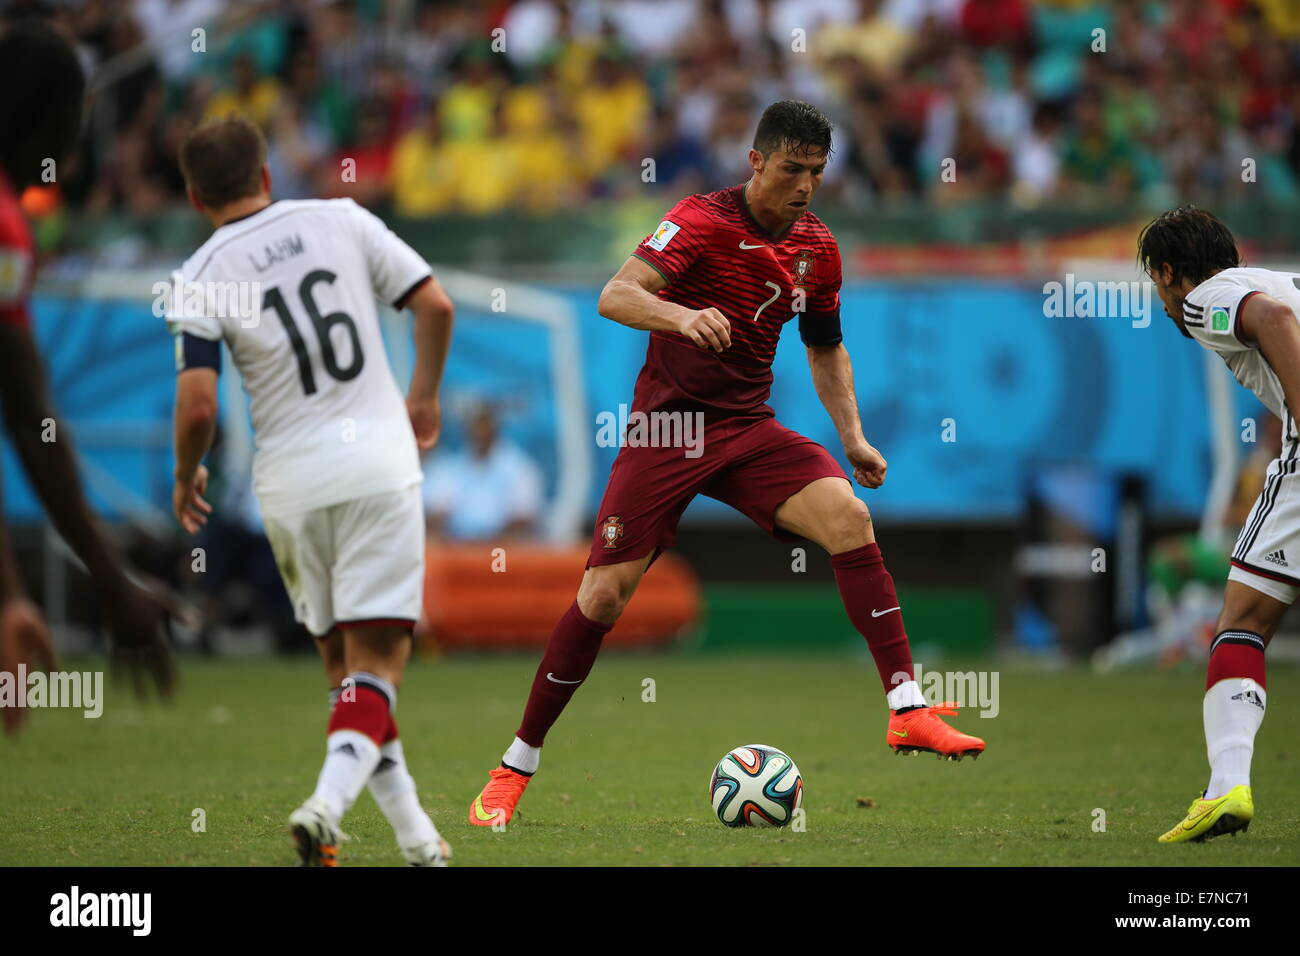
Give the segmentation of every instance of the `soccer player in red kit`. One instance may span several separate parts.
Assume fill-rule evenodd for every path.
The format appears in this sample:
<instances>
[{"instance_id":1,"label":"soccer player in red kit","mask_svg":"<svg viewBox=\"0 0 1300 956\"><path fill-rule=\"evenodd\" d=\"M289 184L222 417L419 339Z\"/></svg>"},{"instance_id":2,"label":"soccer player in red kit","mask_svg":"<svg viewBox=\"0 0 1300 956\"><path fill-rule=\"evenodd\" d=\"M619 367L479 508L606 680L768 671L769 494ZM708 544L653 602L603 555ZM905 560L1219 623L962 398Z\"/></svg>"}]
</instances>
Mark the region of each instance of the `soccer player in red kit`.
<instances>
[{"instance_id":1,"label":"soccer player in red kit","mask_svg":"<svg viewBox=\"0 0 1300 956\"><path fill-rule=\"evenodd\" d=\"M839 308L841 267L837 244L829 229L808 210L831 150L831 125L816 107L787 100L770 105L761 117L748 158L753 172L747 183L680 201L602 290L598 307L604 317L650 334L646 361L636 384L632 412L703 414L703 451L625 442L615 461L599 511L588 565L575 602L556 625L536 674L517 736L468 812L471 825L507 823L538 765L545 736L592 667L604 636L614 625L653 558L674 543L679 518L697 493L725 501L780 540L810 539L828 551L846 611L872 651L890 710L886 742L897 751L927 751L955 759L983 752L984 741L951 729L925 701L916 681L899 603L874 535L867 507L854 493L842 467L821 445L782 426L766 403L772 381L771 365L783 325L797 314L817 394L833 420L858 484L875 489L885 480L886 461L862 434L848 353L841 341Z\"/></svg>"},{"instance_id":2,"label":"soccer player in red kit","mask_svg":"<svg viewBox=\"0 0 1300 956\"><path fill-rule=\"evenodd\" d=\"M8 94L0 98L0 419L34 489L58 531L88 569L108 633L113 665L132 675L137 692L143 692L148 677L164 695L170 693L175 682L174 666L163 628L172 601L169 595L136 584L124 559L95 518L81 487L71 440L53 406L31 324L28 301L35 269L33 241L18 198L27 186L37 184L53 159L61 161L74 144L80 121L85 79L72 44L58 29L36 18L0 24L0 85ZM28 662L49 665L53 660L43 617L26 595L5 534L0 510L0 672ZM0 713L6 728L16 730L23 713L6 707ZM57 422L56 440L49 441L50 422Z\"/></svg>"}]
</instances>

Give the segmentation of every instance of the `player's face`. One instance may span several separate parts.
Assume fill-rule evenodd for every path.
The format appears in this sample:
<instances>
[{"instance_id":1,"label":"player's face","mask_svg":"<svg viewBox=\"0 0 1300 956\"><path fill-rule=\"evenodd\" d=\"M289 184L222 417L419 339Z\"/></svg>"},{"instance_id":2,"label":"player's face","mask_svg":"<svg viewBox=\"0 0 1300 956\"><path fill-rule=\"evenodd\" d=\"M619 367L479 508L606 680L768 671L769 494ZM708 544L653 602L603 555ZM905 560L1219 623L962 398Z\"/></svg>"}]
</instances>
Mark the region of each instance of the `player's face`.
<instances>
[{"instance_id":1,"label":"player's face","mask_svg":"<svg viewBox=\"0 0 1300 956\"><path fill-rule=\"evenodd\" d=\"M760 199L764 206L784 220L793 222L806 212L814 195L821 183L827 160L825 152L812 153L775 149L766 158L756 151L750 152Z\"/></svg>"},{"instance_id":2,"label":"player's face","mask_svg":"<svg viewBox=\"0 0 1300 956\"><path fill-rule=\"evenodd\" d=\"M1157 268L1151 269L1148 274L1163 305L1165 313L1174 323L1182 335L1191 338L1185 327L1183 316L1184 293L1181 282L1176 285L1172 280L1172 268L1166 263Z\"/></svg>"}]
</instances>

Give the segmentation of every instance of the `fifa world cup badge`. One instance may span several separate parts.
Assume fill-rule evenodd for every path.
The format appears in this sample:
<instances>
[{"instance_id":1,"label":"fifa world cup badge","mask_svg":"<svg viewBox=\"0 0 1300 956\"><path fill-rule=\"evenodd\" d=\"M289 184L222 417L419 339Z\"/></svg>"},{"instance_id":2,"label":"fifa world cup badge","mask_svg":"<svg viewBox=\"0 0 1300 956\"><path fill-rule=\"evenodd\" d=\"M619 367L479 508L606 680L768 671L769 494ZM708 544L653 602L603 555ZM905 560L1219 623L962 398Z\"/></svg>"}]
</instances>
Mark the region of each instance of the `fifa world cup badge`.
<instances>
[{"instance_id":1,"label":"fifa world cup badge","mask_svg":"<svg viewBox=\"0 0 1300 956\"><path fill-rule=\"evenodd\" d=\"M601 534L606 549L614 549L624 533L623 523L618 515L611 515L604 520L602 527Z\"/></svg>"},{"instance_id":2,"label":"fifa world cup badge","mask_svg":"<svg viewBox=\"0 0 1300 956\"><path fill-rule=\"evenodd\" d=\"M808 250L801 250L794 259L794 284L802 287L811 276L814 258L812 252Z\"/></svg>"}]
</instances>

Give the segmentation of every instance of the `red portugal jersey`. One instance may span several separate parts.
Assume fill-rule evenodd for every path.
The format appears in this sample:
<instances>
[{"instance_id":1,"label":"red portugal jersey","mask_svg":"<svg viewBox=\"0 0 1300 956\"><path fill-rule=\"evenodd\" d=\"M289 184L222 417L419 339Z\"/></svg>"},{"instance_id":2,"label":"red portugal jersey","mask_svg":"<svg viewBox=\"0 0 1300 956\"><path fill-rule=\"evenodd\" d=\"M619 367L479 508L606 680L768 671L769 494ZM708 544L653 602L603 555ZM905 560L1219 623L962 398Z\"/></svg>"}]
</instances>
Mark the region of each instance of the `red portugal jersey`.
<instances>
[{"instance_id":1,"label":"red portugal jersey","mask_svg":"<svg viewBox=\"0 0 1300 956\"><path fill-rule=\"evenodd\" d=\"M0 325L16 325L23 328L29 327L28 304L34 271L33 239L18 198L4 172L0 172Z\"/></svg>"},{"instance_id":2,"label":"red portugal jersey","mask_svg":"<svg viewBox=\"0 0 1300 956\"><path fill-rule=\"evenodd\" d=\"M687 197L674 206L654 233L641 242L633 254L657 270L669 282L659 297L690 309L717 308L730 322L731 346L720 353L697 346L676 332L652 331L645 363L637 381L633 409L640 411L703 406L728 412L772 414L766 405L772 380L771 367L783 325L798 314L802 339L809 345L838 345L841 265L837 244L827 225L808 211L776 239L755 221L744 198L744 184L719 191Z\"/></svg>"}]
</instances>

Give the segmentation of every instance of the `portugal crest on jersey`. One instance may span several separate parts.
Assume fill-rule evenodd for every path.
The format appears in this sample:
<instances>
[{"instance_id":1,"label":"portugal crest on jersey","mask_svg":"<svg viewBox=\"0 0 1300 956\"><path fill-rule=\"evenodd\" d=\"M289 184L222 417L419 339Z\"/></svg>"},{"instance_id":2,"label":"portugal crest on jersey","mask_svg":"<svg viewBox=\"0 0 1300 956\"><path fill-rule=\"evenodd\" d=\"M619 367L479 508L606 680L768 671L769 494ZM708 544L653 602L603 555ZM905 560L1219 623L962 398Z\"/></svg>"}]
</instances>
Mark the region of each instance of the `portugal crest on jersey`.
<instances>
[{"instance_id":1,"label":"portugal crest on jersey","mask_svg":"<svg viewBox=\"0 0 1300 956\"><path fill-rule=\"evenodd\" d=\"M795 257L793 264L794 285L803 286L811 277L813 269L814 257L810 250L801 250Z\"/></svg>"},{"instance_id":2,"label":"portugal crest on jersey","mask_svg":"<svg viewBox=\"0 0 1300 956\"><path fill-rule=\"evenodd\" d=\"M611 515L605 519L602 525L601 534L606 549L612 549L616 547L618 542L624 534L623 524L619 515Z\"/></svg>"}]
</instances>

